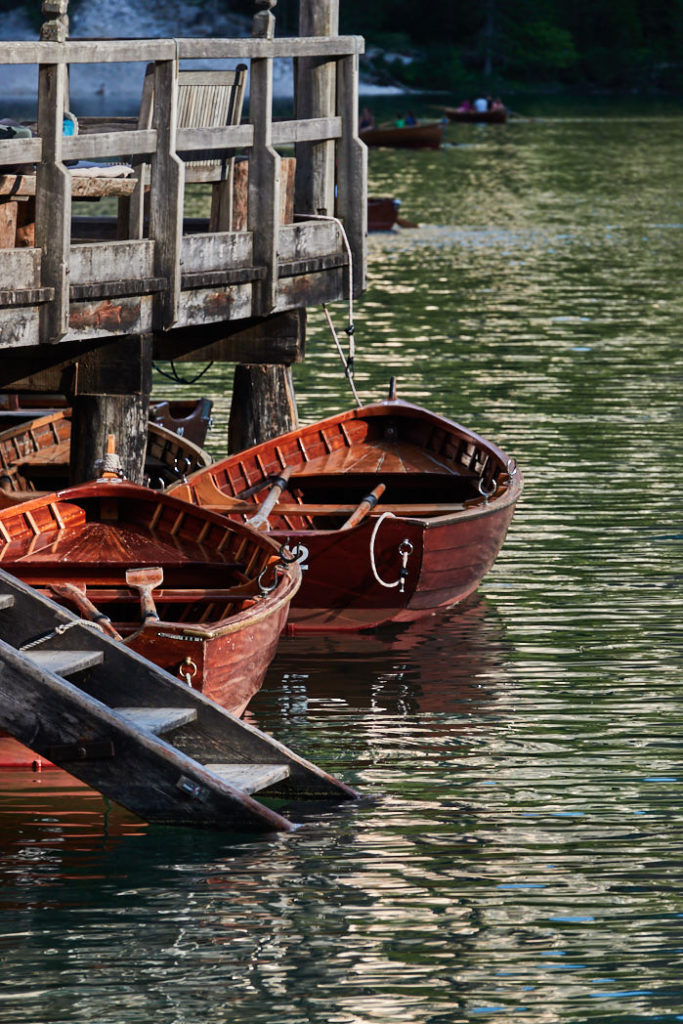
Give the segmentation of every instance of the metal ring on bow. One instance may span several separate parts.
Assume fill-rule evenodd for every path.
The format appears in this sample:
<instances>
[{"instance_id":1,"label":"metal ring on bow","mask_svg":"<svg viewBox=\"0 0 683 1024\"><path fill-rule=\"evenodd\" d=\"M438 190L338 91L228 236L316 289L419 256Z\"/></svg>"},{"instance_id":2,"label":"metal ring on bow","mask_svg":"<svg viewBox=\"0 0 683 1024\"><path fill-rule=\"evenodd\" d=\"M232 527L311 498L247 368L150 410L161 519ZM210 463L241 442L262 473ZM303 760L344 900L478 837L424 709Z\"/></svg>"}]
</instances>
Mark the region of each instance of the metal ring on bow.
<instances>
[{"instance_id":1,"label":"metal ring on bow","mask_svg":"<svg viewBox=\"0 0 683 1024\"><path fill-rule=\"evenodd\" d=\"M409 556L413 553L414 549L412 542L405 537L399 545L398 551L401 556Z\"/></svg>"},{"instance_id":2,"label":"metal ring on bow","mask_svg":"<svg viewBox=\"0 0 683 1024\"><path fill-rule=\"evenodd\" d=\"M482 476L478 482L478 489L481 495L487 499L493 495L497 489L497 481L492 478L491 483L491 488L487 489Z\"/></svg>"},{"instance_id":3,"label":"metal ring on bow","mask_svg":"<svg viewBox=\"0 0 683 1024\"><path fill-rule=\"evenodd\" d=\"M191 461L187 456L183 456L182 463L182 469L180 461L177 456L174 461L174 471L179 478L183 483L186 482L186 474L191 466Z\"/></svg>"},{"instance_id":4,"label":"metal ring on bow","mask_svg":"<svg viewBox=\"0 0 683 1024\"><path fill-rule=\"evenodd\" d=\"M506 467L506 471L511 480L516 474L518 470L517 460L513 457L507 460Z\"/></svg>"},{"instance_id":5,"label":"metal ring on bow","mask_svg":"<svg viewBox=\"0 0 683 1024\"><path fill-rule=\"evenodd\" d=\"M274 591L278 584L279 580L278 566L270 564L264 567L257 579L259 590L262 597ZM272 585L267 585L262 582L266 574L271 567L273 568L274 579Z\"/></svg>"}]
</instances>

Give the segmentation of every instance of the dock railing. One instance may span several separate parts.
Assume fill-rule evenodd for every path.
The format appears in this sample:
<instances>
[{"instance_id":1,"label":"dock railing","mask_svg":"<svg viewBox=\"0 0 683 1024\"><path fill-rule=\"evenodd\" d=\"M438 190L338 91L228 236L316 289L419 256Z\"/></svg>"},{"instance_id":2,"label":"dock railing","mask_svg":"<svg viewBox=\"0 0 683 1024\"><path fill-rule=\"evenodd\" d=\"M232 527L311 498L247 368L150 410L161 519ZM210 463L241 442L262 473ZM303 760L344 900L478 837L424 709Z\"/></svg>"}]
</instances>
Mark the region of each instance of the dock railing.
<instances>
[{"instance_id":1,"label":"dock railing","mask_svg":"<svg viewBox=\"0 0 683 1024\"><path fill-rule=\"evenodd\" d=\"M355 296L364 289L366 260L366 150L358 135L358 58L364 47L360 36L302 38L99 40L6 43L1 64L39 64L36 137L0 141L0 204L35 194L35 244L24 248L0 247L0 348L132 334L141 334L269 314L349 296L349 279ZM151 129L97 130L70 136L62 132L67 109L69 65L142 62L153 65L155 103ZM73 241L72 236L72 197L117 194L117 184L80 183L74 161L113 161L150 163L150 179L147 238L119 237L112 241ZM184 163L198 153L226 157L238 152L249 157L247 229L184 234ZM177 84L180 62L249 62L249 123L211 128L177 127ZM303 68L330 62L336 70L335 98L327 116L273 121L273 60L290 57ZM306 177L303 162L319 143L335 145L334 181L323 182L323 193L336 196L335 209L317 207L315 195L307 202L298 188L294 223L281 224L281 148L303 143L297 174ZM25 167L35 165L34 177Z\"/></svg>"}]
</instances>

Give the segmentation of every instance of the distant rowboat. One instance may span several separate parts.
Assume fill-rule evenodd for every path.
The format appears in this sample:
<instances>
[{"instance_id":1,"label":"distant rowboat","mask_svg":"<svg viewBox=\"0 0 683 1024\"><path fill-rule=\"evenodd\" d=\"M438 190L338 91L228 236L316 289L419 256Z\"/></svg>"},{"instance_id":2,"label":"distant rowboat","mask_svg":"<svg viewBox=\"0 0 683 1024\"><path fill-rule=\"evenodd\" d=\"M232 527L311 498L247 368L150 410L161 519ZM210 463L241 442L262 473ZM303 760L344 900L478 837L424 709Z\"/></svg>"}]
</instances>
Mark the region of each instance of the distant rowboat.
<instances>
[{"instance_id":1,"label":"distant rowboat","mask_svg":"<svg viewBox=\"0 0 683 1024\"><path fill-rule=\"evenodd\" d=\"M443 132L443 125L438 121L424 124L400 126L390 126L364 129L360 133L360 138L368 146L372 147L437 149L441 147Z\"/></svg>"},{"instance_id":2,"label":"distant rowboat","mask_svg":"<svg viewBox=\"0 0 683 1024\"><path fill-rule=\"evenodd\" d=\"M68 482L71 435L71 410L64 408L0 433L0 506L4 507L34 496L35 491L54 491L66 486ZM149 421L145 470L154 486L164 486L199 468L210 464L211 458L205 451L186 437L181 436L159 424Z\"/></svg>"},{"instance_id":3,"label":"distant rowboat","mask_svg":"<svg viewBox=\"0 0 683 1024\"><path fill-rule=\"evenodd\" d=\"M458 108L444 107L444 112L450 121L465 123L492 123L501 124L507 121L508 112L505 108L483 111L470 110L464 111Z\"/></svg>"}]
</instances>

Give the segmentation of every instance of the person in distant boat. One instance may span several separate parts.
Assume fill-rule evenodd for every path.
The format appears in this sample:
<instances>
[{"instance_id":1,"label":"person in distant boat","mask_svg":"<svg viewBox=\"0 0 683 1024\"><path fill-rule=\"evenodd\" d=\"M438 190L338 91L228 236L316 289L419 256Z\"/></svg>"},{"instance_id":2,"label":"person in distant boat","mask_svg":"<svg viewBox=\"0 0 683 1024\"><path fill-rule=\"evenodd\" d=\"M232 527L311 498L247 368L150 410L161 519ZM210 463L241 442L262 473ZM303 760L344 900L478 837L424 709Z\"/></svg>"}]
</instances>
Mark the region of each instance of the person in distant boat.
<instances>
[{"instance_id":1,"label":"person in distant boat","mask_svg":"<svg viewBox=\"0 0 683 1024\"><path fill-rule=\"evenodd\" d=\"M490 109L493 111L504 111L506 108L502 101L498 96L493 101Z\"/></svg>"},{"instance_id":2,"label":"person in distant boat","mask_svg":"<svg viewBox=\"0 0 683 1024\"><path fill-rule=\"evenodd\" d=\"M479 113L487 112L488 108L488 103L486 97L479 97L474 100L474 110Z\"/></svg>"},{"instance_id":3,"label":"person in distant boat","mask_svg":"<svg viewBox=\"0 0 683 1024\"><path fill-rule=\"evenodd\" d=\"M464 99L460 104L457 109L458 112L463 113L469 113L474 109L473 105L473 101L470 99Z\"/></svg>"},{"instance_id":4,"label":"person in distant boat","mask_svg":"<svg viewBox=\"0 0 683 1024\"><path fill-rule=\"evenodd\" d=\"M360 115L359 128L360 131L366 130L374 127L374 116L368 107L364 107Z\"/></svg>"},{"instance_id":5,"label":"person in distant boat","mask_svg":"<svg viewBox=\"0 0 683 1024\"><path fill-rule=\"evenodd\" d=\"M395 121L395 127L401 128L405 127L406 121L405 123L405 118L401 116L399 116Z\"/></svg>"},{"instance_id":6,"label":"person in distant boat","mask_svg":"<svg viewBox=\"0 0 683 1024\"><path fill-rule=\"evenodd\" d=\"M418 122L415 116L412 111L408 111L405 117L404 122L406 126L417 126Z\"/></svg>"}]
</instances>

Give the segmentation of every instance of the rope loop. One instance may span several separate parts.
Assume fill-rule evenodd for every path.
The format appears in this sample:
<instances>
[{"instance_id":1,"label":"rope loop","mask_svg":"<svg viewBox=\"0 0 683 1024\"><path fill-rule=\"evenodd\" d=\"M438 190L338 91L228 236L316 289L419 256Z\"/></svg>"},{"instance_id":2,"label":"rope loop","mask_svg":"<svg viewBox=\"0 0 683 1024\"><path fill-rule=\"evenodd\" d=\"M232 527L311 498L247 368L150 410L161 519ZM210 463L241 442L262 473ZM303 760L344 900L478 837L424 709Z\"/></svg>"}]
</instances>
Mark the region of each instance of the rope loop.
<instances>
[{"instance_id":1,"label":"rope loop","mask_svg":"<svg viewBox=\"0 0 683 1024\"><path fill-rule=\"evenodd\" d=\"M382 586L388 589L399 587L399 592L404 594L406 580L408 576L408 560L414 551L414 546L408 538L404 538L398 546L398 553L401 559L401 564L398 577L394 582L387 582L378 574L375 558L375 541L382 522L387 518L397 518L392 512L386 511L378 518L372 533L370 543L370 563L375 580Z\"/></svg>"}]
</instances>

